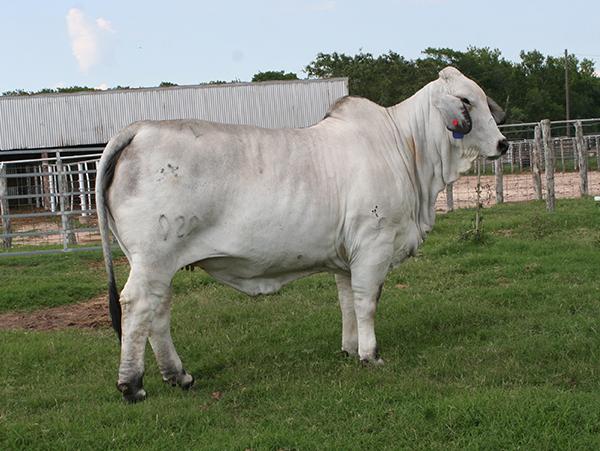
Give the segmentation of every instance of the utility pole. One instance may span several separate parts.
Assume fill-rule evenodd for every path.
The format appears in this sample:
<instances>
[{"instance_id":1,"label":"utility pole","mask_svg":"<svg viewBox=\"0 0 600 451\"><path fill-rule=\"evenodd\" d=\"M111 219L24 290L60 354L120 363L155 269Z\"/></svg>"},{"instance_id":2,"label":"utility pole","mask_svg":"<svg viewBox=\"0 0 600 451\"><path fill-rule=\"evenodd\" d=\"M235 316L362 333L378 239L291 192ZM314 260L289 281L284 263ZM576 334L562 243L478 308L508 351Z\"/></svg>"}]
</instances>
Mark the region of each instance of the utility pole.
<instances>
[{"instance_id":1,"label":"utility pole","mask_svg":"<svg viewBox=\"0 0 600 451\"><path fill-rule=\"evenodd\" d=\"M566 48L564 53L565 67L565 100L566 118L567 124L566 128L567 136L570 137L570 125L568 122L570 119L570 95L569 82L568 59L568 52Z\"/></svg>"}]
</instances>

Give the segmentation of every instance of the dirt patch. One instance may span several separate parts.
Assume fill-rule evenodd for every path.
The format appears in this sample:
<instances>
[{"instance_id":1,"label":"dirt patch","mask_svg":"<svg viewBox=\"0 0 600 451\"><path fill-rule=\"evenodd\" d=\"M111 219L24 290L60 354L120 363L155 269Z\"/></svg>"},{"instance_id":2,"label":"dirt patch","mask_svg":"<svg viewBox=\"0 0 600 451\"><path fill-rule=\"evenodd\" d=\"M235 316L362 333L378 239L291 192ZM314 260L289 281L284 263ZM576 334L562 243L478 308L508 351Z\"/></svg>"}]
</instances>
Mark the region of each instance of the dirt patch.
<instances>
[{"instance_id":1,"label":"dirt patch","mask_svg":"<svg viewBox=\"0 0 600 451\"><path fill-rule=\"evenodd\" d=\"M110 325L110 320L108 312L108 302L106 294L85 302L33 311L31 312L11 312L0 314L0 329L5 330L53 330L71 328L95 329L109 327Z\"/></svg>"}]
</instances>

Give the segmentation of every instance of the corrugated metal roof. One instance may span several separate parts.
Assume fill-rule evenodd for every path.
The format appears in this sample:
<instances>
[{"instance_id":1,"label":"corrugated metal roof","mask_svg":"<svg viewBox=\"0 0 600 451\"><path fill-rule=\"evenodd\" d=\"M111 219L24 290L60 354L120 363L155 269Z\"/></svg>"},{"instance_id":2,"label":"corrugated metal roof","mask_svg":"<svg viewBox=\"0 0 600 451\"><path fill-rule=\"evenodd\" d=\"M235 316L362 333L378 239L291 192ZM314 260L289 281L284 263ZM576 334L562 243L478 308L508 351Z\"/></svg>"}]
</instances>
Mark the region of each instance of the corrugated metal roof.
<instances>
[{"instance_id":1,"label":"corrugated metal roof","mask_svg":"<svg viewBox=\"0 0 600 451\"><path fill-rule=\"evenodd\" d=\"M337 99L348 94L348 82L346 78L308 80L185 86L162 88L151 88L28 96L0 97L0 150L61 147L100 144L106 143L119 130L131 123L140 120L189 119L203 119L217 122L254 125L270 128L303 127L313 125L321 119Z\"/></svg>"}]
</instances>

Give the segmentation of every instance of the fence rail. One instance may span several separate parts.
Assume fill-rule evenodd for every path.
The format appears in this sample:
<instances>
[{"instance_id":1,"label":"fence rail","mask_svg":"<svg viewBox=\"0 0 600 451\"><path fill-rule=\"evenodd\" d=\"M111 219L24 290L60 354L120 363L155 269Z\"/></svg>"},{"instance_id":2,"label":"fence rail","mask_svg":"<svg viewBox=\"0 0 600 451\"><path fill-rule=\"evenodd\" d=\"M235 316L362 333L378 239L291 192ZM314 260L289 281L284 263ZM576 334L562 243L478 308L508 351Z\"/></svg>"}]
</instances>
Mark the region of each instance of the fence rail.
<instances>
[{"instance_id":1,"label":"fence rail","mask_svg":"<svg viewBox=\"0 0 600 451\"><path fill-rule=\"evenodd\" d=\"M98 147L12 151L0 153L0 217L2 225L0 232L0 257L82 251L99 249L100 237L97 225L94 190L97 164L102 149ZM580 121L544 121L544 128L539 123L513 124L500 127L510 142L509 150L502 158L495 161L481 161L482 179L482 194L486 204L545 198L549 209L553 209L552 192L558 197L571 197L588 194L600 195L600 119L585 119ZM438 209L445 210L476 205L476 179L467 174L441 193L438 199ZM573 186L565 190L565 183Z\"/></svg>"},{"instance_id":2,"label":"fence rail","mask_svg":"<svg viewBox=\"0 0 600 451\"><path fill-rule=\"evenodd\" d=\"M78 148L30 150L3 152L0 155L0 199L2 227L0 238L0 256L9 256L92 250L98 249L100 238L97 223L94 191L97 161L101 155L100 148Z\"/></svg>"}]
</instances>

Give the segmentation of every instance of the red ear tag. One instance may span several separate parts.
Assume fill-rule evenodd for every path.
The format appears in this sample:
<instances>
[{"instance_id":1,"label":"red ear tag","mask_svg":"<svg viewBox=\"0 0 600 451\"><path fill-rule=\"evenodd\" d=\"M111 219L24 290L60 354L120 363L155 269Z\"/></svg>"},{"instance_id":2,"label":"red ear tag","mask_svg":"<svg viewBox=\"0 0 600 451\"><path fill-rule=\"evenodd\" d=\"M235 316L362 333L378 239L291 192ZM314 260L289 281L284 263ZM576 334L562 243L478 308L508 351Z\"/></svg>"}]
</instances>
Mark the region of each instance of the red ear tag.
<instances>
[{"instance_id":1,"label":"red ear tag","mask_svg":"<svg viewBox=\"0 0 600 451\"><path fill-rule=\"evenodd\" d=\"M456 119L453 119L452 123L454 127L457 127L459 123L460 122Z\"/></svg>"}]
</instances>

